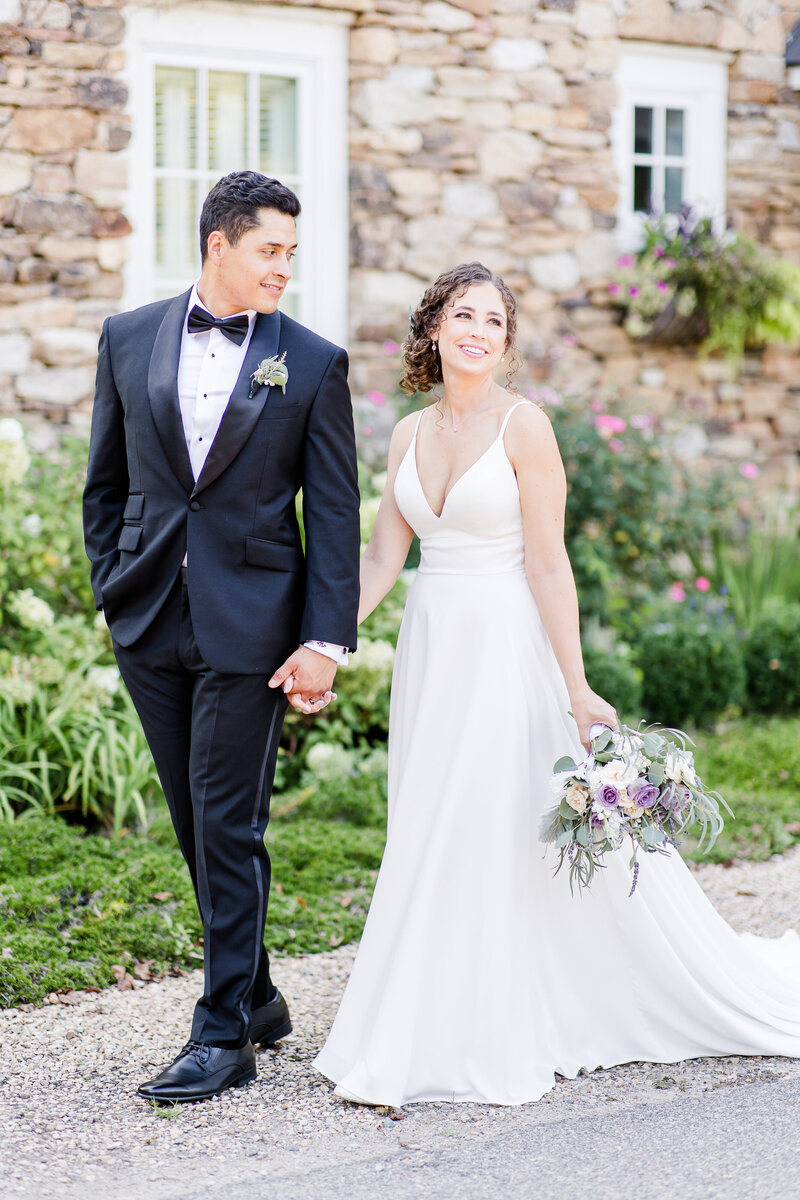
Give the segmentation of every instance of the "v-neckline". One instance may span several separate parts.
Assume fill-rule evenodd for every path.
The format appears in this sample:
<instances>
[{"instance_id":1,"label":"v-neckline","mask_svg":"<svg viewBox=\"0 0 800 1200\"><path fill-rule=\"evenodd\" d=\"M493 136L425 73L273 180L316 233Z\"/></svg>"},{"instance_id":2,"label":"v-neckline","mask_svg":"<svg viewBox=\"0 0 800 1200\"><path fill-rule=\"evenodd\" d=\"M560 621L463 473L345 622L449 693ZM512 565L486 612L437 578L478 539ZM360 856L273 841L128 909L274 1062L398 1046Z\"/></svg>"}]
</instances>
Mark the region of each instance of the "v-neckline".
<instances>
[{"instance_id":1,"label":"v-neckline","mask_svg":"<svg viewBox=\"0 0 800 1200\"><path fill-rule=\"evenodd\" d=\"M478 465L501 440L502 433L498 435L461 475L454 481L444 496L441 511L437 514L429 501L423 485L419 471L416 452L418 429L414 434L412 442L409 448L413 453L414 468L419 488L426 506L435 520L441 521L450 496L463 479Z\"/></svg>"}]
</instances>

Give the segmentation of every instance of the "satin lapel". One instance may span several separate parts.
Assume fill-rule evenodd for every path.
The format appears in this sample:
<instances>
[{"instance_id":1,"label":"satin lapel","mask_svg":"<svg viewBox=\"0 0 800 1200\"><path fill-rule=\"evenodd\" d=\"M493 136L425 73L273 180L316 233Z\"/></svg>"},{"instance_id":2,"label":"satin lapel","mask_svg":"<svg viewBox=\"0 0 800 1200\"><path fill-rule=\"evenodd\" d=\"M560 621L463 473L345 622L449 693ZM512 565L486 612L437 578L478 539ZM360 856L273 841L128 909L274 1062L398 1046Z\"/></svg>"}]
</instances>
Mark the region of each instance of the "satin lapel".
<instances>
[{"instance_id":1,"label":"satin lapel","mask_svg":"<svg viewBox=\"0 0 800 1200\"><path fill-rule=\"evenodd\" d=\"M278 311L272 314L259 314L239 376L232 392L217 433L194 489L193 495L197 494L218 478L243 448L263 410L271 388L263 386L250 398L251 376L263 359L273 356L278 352L280 333L280 315Z\"/></svg>"},{"instance_id":2,"label":"satin lapel","mask_svg":"<svg viewBox=\"0 0 800 1200\"><path fill-rule=\"evenodd\" d=\"M158 434L171 468L187 492L191 492L195 485L180 410L178 391L178 372L182 335L189 297L188 292L173 301L168 308L157 333L151 355L148 372L148 395L152 413Z\"/></svg>"}]
</instances>

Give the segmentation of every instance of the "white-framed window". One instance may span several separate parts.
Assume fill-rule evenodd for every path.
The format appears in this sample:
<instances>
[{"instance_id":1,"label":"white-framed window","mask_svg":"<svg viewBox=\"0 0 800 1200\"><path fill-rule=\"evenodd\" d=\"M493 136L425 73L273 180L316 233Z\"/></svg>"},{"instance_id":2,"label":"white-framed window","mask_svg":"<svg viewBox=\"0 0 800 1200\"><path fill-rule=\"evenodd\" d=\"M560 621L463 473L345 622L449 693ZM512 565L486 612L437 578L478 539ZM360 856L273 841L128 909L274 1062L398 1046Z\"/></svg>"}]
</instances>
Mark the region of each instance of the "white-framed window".
<instances>
[{"instance_id":1,"label":"white-framed window","mask_svg":"<svg viewBox=\"0 0 800 1200\"><path fill-rule=\"evenodd\" d=\"M205 195L216 180L233 170L253 169L278 178L298 194L303 208L298 224L299 246L293 277L280 307L313 329L339 343L345 339L348 259L347 176L347 17L337 13L306 13L226 1L205 0L166 9L129 9L127 51L133 134L130 151L132 168L128 215L135 233L126 276L125 303L131 307L184 291L199 274L199 214Z\"/></svg>"},{"instance_id":2,"label":"white-framed window","mask_svg":"<svg viewBox=\"0 0 800 1200\"><path fill-rule=\"evenodd\" d=\"M687 204L697 212L723 222L726 204L726 128L729 55L721 52L660 44L625 42L617 74L618 98L612 126L612 139L619 184L617 234L621 249L634 250L641 241L642 223L652 213L677 213Z\"/></svg>"}]
</instances>

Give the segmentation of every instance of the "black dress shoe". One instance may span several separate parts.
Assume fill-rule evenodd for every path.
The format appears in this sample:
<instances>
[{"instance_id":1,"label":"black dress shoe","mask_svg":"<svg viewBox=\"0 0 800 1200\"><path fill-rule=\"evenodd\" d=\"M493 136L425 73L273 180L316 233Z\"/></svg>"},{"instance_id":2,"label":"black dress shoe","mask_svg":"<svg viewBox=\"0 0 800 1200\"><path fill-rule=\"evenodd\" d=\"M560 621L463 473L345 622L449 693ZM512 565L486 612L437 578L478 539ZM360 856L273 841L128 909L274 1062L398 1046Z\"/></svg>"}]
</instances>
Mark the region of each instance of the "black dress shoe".
<instances>
[{"instance_id":1,"label":"black dress shoe","mask_svg":"<svg viewBox=\"0 0 800 1200\"><path fill-rule=\"evenodd\" d=\"M171 1102L187 1102L208 1099L219 1094L231 1086L239 1087L256 1079L256 1063L252 1042L238 1049L221 1048L190 1040L175 1059L156 1078L138 1087L138 1094L149 1100Z\"/></svg>"},{"instance_id":2,"label":"black dress shoe","mask_svg":"<svg viewBox=\"0 0 800 1200\"><path fill-rule=\"evenodd\" d=\"M280 992L276 991L275 997L268 1003L258 1008L253 1009L251 1017L250 1039L253 1044L262 1044L269 1046L291 1033L292 1025L287 1004Z\"/></svg>"}]
</instances>

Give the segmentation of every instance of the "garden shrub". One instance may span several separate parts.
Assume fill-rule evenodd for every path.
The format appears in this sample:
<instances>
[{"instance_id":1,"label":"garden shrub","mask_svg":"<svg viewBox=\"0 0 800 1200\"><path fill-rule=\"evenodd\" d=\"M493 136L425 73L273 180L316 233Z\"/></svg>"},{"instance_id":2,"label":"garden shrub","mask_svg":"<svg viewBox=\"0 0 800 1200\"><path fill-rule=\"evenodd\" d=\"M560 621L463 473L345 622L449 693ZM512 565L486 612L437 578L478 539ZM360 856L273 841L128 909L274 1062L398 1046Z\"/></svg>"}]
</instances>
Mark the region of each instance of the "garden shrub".
<instances>
[{"instance_id":1,"label":"garden shrub","mask_svg":"<svg viewBox=\"0 0 800 1200\"><path fill-rule=\"evenodd\" d=\"M642 694L645 717L668 726L693 725L709 728L721 713L740 704L743 698L746 680L742 645L735 628L725 614L700 611L673 610L667 619L655 623L643 632L636 648L636 657L642 672Z\"/></svg>"},{"instance_id":2,"label":"garden shrub","mask_svg":"<svg viewBox=\"0 0 800 1200\"><path fill-rule=\"evenodd\" d=\"M615 707L621 717L627 717L637 722L641 715L642 699L641 671L631 662L628 646L619 645L611 651L595 646L587 645L582 649L586 674L589 686Z\"/></svg>"},{"instance_id":3,"label":"garden shrub","mask_svg":"<svg viewBox=\"0 0 800 1200\"><path fill-rule=\"evenodd\" d=\"M602 410L598 401L562 400L550 389L548 413L552 421L568 479L565 540L575 576L584 627L594 621L614 625L625 640L630 640L630 627L642 605L654 593L663 592L673 580L675 555L697 554L716 529L727 525L730 509L730 488L722 476L709 477L682 467L666 449L670 432L650 413L621 415Z\"/></svg>"},{"instance_id":4,"label":"garden shrub","mask_svg":"<svg viewBox=\"0 0 800 1200\"><path fill-rule=\"evenodd\" d=\"M800 710L800 604L776 603L767 607L752 629L745 648L748 704L755 712L789 714Z\"/></svg>"}]
</instances>

